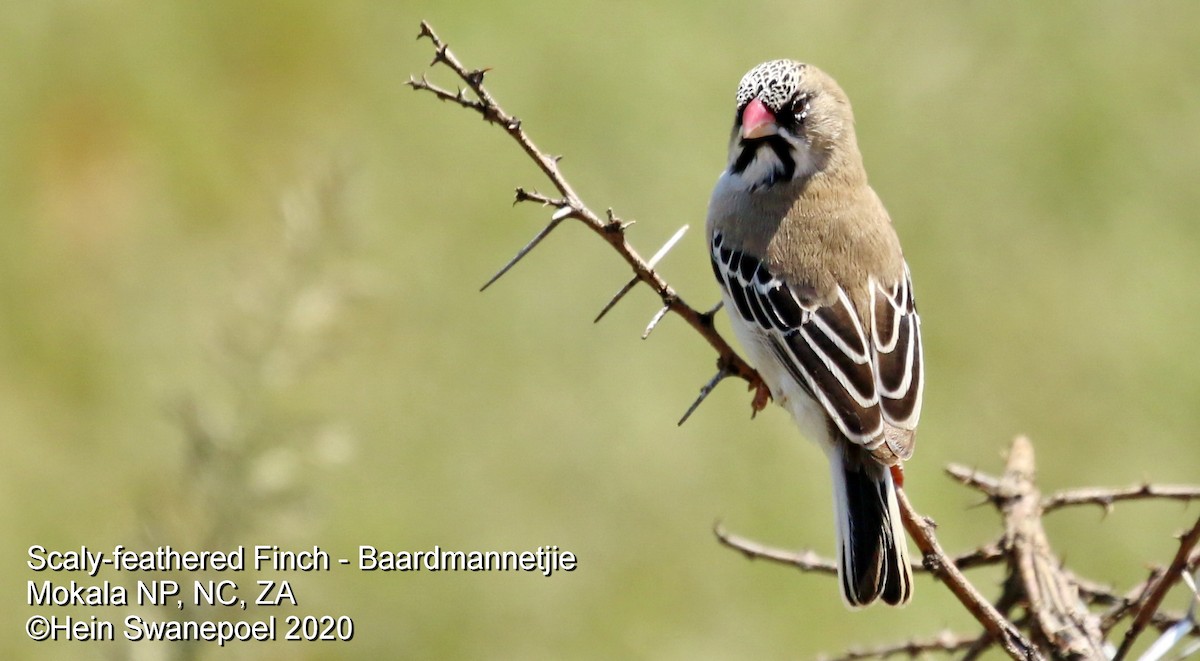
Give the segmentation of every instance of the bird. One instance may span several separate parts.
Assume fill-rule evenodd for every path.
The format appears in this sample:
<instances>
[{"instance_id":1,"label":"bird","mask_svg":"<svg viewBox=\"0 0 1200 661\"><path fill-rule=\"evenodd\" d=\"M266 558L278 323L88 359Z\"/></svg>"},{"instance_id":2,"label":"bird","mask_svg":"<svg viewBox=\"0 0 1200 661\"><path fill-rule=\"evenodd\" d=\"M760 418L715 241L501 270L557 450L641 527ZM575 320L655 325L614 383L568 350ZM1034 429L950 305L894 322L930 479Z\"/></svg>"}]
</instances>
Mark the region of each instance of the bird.
<instances>
[{"instance_id":1,"label":"bird","mask_svg":"<svg viewBox=\"0 0 1200 661\"><path fill-rule=\"evenodd\" d=\"M827 456L834 490L838 577L844 602L852 611L877 601L898 607L911 601L913 587L908 548L894 487L903 484L902 463L912 457L925 377L924 357L910 271L888 213L867 179L848 97L832 77L812 64L782 58L753 67L740 81L726 167L713 189L705 224L712 265L733 330L768 391L755 395L755 413L771 399L788 411L804 436L817 442Z\"/></svg>"}]
</instances>

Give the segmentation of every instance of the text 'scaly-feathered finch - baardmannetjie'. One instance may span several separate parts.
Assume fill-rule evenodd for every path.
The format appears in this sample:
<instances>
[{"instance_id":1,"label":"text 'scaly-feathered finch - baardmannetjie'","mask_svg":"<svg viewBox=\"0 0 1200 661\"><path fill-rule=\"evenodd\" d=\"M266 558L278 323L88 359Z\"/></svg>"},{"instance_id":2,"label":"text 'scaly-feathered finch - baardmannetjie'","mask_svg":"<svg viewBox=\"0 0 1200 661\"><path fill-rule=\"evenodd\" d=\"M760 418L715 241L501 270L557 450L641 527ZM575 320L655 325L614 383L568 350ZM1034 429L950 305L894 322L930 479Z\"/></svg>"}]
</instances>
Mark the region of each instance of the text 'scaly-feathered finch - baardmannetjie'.
<instances>
[{"instance_id":1,"label":"text 'scaly-feathered finch - baardmannetjie'","mask_svg":"<svg viewBox=\"0 0 1200 661\"><path fill-rule=\"evenodd\" d=\"M910 600L913 588L907 546L894 489L902 462L911 457L921 405L924 373L920 328L908 267L886 209L868 183L856 139L850 101L833 79L816 67L787 59L757 65L739 84L727 167L717 182L709 207L707 230L712 263L735 332L776 402L789 411L804 434L819 443L829 459L834 492L840 585L847 605L860 608L878 599L897 606Z\"/></svg>"}]
</instances>

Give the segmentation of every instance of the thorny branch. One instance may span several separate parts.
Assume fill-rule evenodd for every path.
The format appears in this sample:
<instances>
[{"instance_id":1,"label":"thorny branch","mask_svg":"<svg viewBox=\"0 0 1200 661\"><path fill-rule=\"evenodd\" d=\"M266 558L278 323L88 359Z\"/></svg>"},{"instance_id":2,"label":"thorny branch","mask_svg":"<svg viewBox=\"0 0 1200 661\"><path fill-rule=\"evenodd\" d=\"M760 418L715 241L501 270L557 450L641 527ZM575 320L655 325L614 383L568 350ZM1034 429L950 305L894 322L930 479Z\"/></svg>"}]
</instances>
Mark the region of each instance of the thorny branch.
<instances>
[{"instance_id":1,"label":"thorny branch","mask_svg":"<svg viewBox=\"0 0 1200 661\"><path fill-rule=\"evenodd\" d=\"M850 652L841 659L883 658L894 655L965 651L965 658L974 658L994 643L1015 659L1070 658L1104 658L1102 637L1124 618L1133 619L1117 657L1123 657L1146 625L1167 630L1181 619L1158 611L1161 601L1183 572L1196 571L1200 563L1200 521L1181 538L1179 550L1168 569L1155 571L1144 583L1123 596L1069 573L1054 556L1041 526L1042 514L1071 505L1096 505L1108 510L1119 500L1166 499L1188 502L1200 499L1200 487L1143 484L1123 489L1083 489L1061 492L1043 498L1033 484L1033 447L1024 439L1016 439L1006 475L1000 479L955 465L946 471L963 484L979 491L1004 515L1005 532L1000 540L952 557L943 550L934 533L937 524L914 510L903 488L896 488L904 524L923 555L921 568L945 584L985 629L976 638L944 633L931 640L915 640L871 650ZM451 90L432 83L424 74L407 82L410 87L474 112L509 135L550 181L556 196L517 187L514 203L533 203L554 209L547 224L481 287L485 290L541 243L565 219L577 220L608 242L633 271L633 276L607 303L594 320L598 321L639 282L651 287L663 303L642 334L644 340L668 313L677 314L716 350L718 370L680 421L681 425L720 382L731 376L745 380L753 390L764 388L760 377L715 329L714 316L720 306L703 312L688 305L655 269L659 260L679 241L688 228L682 227L647 261L626 240L632 221L622 221L609 208L603 217L584 204L559 168L560 156L550 156L535 144L518 118L501 108L483 84L490 69L468 69L423 20L418 38L430 40L435 50L431 66L444 65L466 86ZM780 550L728 533L719 524L713 529L720 543L753 559L763 559L811 572L836 574L836 564L813 553ZM1001 563L1009 565L1003 592L993 604L965 579L962 570ZM1099 617L1088 612L1087 605L1108 606L1110 611ZM1027 615L1010 620L1009 613L1020 605Z\"/></svg>"},{"instance_id":2,"label":"thorny branch","mask_svg":"<svg viewBox=\"0 0 1200 661\"><path fill-rule=\"evenodd\" d=\"M1109 512L1117 501L1163 499L1180 501L1185 503L1200 499L1200 487L1179 485L1157 485L1145 483L1122 489L1080 489L1060 492L1043 499L1042 506L1044 513L1070 506L1083 505L1095 505L1103 508L1105 512Z\"/></svg>"},{"instance_id":3,"label":"thorny branch","mask_svg":"<svg viewBox=\"0 0 1200 661\"><path fill-rule=\"evenodd\" d=\"M430 66L441 64L450 69L467 86L453 92L430 82L426 76L410 79L407 84L415 90L429 92L437 97L478 113L485 121L500 126L536 164L559 194L555 197L520 188L516 190L515 203L531 202L555 208L548 224L484 285L485 289L501 277L532 250L565 219L577 220L606 240L633 270L633 278L612 297L596 318L597 322L639 282L646 284L659 296L663 306L654 316L642 338L646 338L667 312L674 312L701 335L718 354L716 377L702 389L700 396L680 421L681 425L719 381L731 376L743 379L754 389L763 384L757 372L740 357L716 329L712 319L716 309L703 312L688 305L655 269L656 262L679 240L687 227L682 228L651 260L644 260L628 241L626 235L633 221L623 222L609 209L604 218L584 204L560 170L558 157L548 155L538 147L524 130L521 121L501 108L483 84L489 69L467 69L426 22L422 21L418 37L433 42L435 54Z\"/></svg>"},{"instance_id":4,"label":"thorny branch","mask_svg":"<svg viewBox=\"0 0 1200 661\"><path fill-rule=\"evenodd\" d=\"M933 533L936 526L932 519L922 516L915 512L903 488L897 487L896 492L907 531L923 554L925 567L953 593L963 605L984 627L990 637L998 641L1002 648L1014 659L1041 659L1045 656L1007 619L970 584L954 564L946 561L948 556L941 547Z\"/></svg>"},{"instance_id":5,"label":"thorny branch","mask_svg":"<svg viewBox=\"0 0 1200 661\"><path fill-rule=\"evenodd\" d=\"M1120 661L1126 656L1138 636L1150 622L1152 617L1157 611L1163 599L1185 570L1195 565L1192 552L1200 542L1200 520L1199 518L1189 531L1181 536L1179 547L1173 560L1166 570L1153 581L1148 581L1147 589L1137 608L1135 617L1122 642L1114 659Z\"/></svg>"},{"instance_id":6,"label":"thorny branch","mask_svg":"<svg viewBox=\"0 0 1200 661\"><path fill-rule=\"evenodd\" d=\"M836 574L836 561L821 556L812 551L791 551L765 545L729 532L719 523L712 530L720 543L741 553L749 559L760 559L794 567L803 571ZM1008 557L996 542L950 558L950 563L962 570L1003 563ZM915 573L927 572L931 571L922 564L913 563L912 568Z\"/></svg>"},{"instance_id":7,"label":"thorny branch","mask_svg":"<svg viewBox=\"0 0 1200 661\"><path fill-rule=\"evenodd\" d=\"M811 551L802 551L798 552L769 547L726 531L719 521L714 527L713 531L719 542L724 545L740 552L749 559L762 559L791 566L802 571L836 575L837 569L835 561L822 557Z\"/></svg>"},{"instance_id":8,"label":"thorny branch","mask_svg":"<svg viewBox=\"0 0 1200 661\"><path fill-rule=\"evenodd\" d=\"M823 657L823 661L856 661L868 659L884 659L896 656L906 656L910 658L915 658L923 654L932 652L951 653L968 649L980 642L984 638L963 636L946 631L929 640L913 640L893 645L882 646L869 649L852 649L837 657Z\"/></svg>"},{"instance_id":9,"label":"thorny branch","mask_svg":"<svg viewBox=\"0 0 1200 661\"><path fill-rule=\"evenodd\" d=\"M1117 595L1108 587L1075 577L1081 596L1092 605L1109 606L1108 610L1101 614L1100 622L1101 630L1107 634L1112 629L1141 604L1141 597L1148 593L1149 586L1159 580L1165 570L1159 566L1151 570L1147 580L1130 588L1125 595ZM1164 631L1177 623L1185 616L1180 612L1159 610L1152 618L1150 624L1160 631ZM1200 566L1200 553L1192 557L1186 572L1195 572Z\"/></svg>"},{"instance_id":10,"label":"thorny branch","mask_svg":"<svg viewBox=\"0 0 1200 661\"><path fill-rule=\"evenodd\" d=\"M1048 647L1073 658L1104 658L1103 643L1097 618L1089 613L1070 578L1060 570L1061 562L1054 556L1041 522L1042 514L1040 493L1034 484L1034 456L1032 444L1025 437L1018 437L1012 445L1005 473L1000 482L1000 493L1004 500L1001 508L1005 521L1005 538L1010 547L1009 572L1021 581L1021 590L1032 611L1031 629L1035 639L1045 642Z\"/></svg>"}]
</instances>

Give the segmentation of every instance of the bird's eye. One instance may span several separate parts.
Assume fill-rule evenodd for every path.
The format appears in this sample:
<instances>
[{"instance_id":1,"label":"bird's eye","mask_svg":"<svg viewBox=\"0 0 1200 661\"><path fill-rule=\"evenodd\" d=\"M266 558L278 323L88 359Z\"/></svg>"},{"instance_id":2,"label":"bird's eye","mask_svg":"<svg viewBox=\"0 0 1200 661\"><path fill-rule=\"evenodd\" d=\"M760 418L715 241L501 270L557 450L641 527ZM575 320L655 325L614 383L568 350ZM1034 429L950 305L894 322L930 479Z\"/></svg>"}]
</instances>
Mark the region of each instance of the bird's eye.
<instances>
[{"instance_id":1,"label":"bird's eye","mask_svg":"<svg viewBox=\"0 0 1200 661\"><path fill-rule=\"evenodd\" d=\"M798 94L790 101L786 107L789 115L794 119L795 123L802 124L807 116L809 107L809 96L806 94Z\"/></svg>"}]
</instances>

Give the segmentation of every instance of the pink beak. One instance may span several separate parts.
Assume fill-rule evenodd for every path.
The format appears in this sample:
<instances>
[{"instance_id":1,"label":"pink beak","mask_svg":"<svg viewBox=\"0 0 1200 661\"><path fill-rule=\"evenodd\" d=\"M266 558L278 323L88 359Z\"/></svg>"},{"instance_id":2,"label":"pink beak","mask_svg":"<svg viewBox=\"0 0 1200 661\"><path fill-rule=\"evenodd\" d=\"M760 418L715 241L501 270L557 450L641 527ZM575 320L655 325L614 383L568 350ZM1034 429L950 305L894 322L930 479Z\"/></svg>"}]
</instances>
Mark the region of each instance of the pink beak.
<instances>
[{"instance_id":1,"label":"pink beak","mask_svg":"<svg viewBox=\"0 0 1200 661\"><path fill-rule=\"evenodd\" d=\"M741 139L746 140L757 139L776 134L778 129L774 116L771 112L759 99L755 98L749 102L743 112L742 118Z\"/></svg>"}]
</instances>

